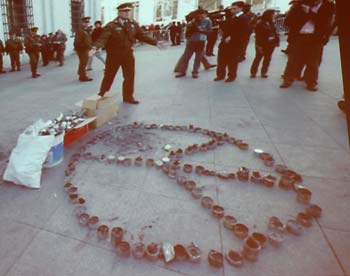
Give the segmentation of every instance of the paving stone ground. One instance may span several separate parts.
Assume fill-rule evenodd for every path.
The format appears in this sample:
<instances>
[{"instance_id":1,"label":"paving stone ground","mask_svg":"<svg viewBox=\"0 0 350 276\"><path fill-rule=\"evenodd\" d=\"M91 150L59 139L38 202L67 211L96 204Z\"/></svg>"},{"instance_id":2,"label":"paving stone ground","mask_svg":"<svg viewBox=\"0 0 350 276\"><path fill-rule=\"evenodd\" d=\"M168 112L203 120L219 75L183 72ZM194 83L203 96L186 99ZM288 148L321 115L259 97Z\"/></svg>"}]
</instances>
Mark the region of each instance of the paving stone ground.
<instances>
[{"instance_id":1,"label":"paving stone ground","mask_svg":"<svg viewBox=\"0 0 350 276\"><path fill-rule=\"evenodd\" d=\"M190 70L187 78L175 79L172 71L175 63L183 51L183 47L170 47L164 52L150 46L140 46L135 50L136 68L135 97L141 101L139 106L119 105L119 115L103 128L90 132L89 136L66 149L64 162L54 168L44 170L40 190L32 190L2 182L0 186L0 275L12 276L105 275L203 275L326 276L350 276L350 225L349 210L350 159L345 116L338 109L336 103L342 96L341 74L338 42L334 36L326 47L320 72L319 92L307 93L302 82L297 82L287 90L279 89L280 77L287 59L280 51L284 44L274 53L268 79L249 79L249 69L254 53L254 44L250 44L246 61L240 64L238 77L235 83L213 82L215 70L201 71L198 80L191 79ZM91 137L106 130L114 133L116 138L124 134L115 128L135 122L184 125L190 124L226 133L249 142L251 149L261 148L272 153L278 162L286 165L302 174L305 185L313 191L312 201L324 208L323 216L300 237L289 236L280 248L266 247L262 252L257 263L246 263L240 270L226 264L223 269L213 269L206 262L208 250L213 249L226 251L231 248L239 249L243 244L209 214L185 191L157 171L153 170L115 167L89 162L80 163L74 180L89 203L89 208L110 225L119 225L128 229L128 240L142 239L148 243L165 241L188 244L192 241L197 242L204 252L201 264L177 263L166 265L161 262L138 261L118 258L107 242L99 242L93 232L79 226L63 191L64 170L70 155ZM62 68L53 64L40 68L41 78L31 80L28 64L21 73L0 75L0 167L3 172L10 152L15 145L18 135L28 126L40 118L47 120L54 118L61 112L66 113L77 108L75 103L97 92L103 73L103 65L95 59L91 75L95 81L81 84L76 78L77 56L70 56ZM265 231L268 218L274 214L286 220L291 218L304 207L296 202L294 193L283 191L277 188L271 190L237 181L230 183L217 179L193 176L200 186L231 214L255 231ZM249 152L243 152L231 146L225 146L214 151L184 158L184 162L203 165L216 170L235 171L242 166L269 172L267 168ZM205 141L204 137L193 134L157 131L148 131L139 135L144 143L151 145L154 149L142 154L159 158L165 155L161 148L165 143L180 146ZM97 152L121 152L124 148L116 147L114 141L105 141L96 147ZM111 91L121 92L121 73L118 73ZM129 154L135 157L132 144ZM216 58L210 58L213 64Z\"/></svg>"}]
</instances>

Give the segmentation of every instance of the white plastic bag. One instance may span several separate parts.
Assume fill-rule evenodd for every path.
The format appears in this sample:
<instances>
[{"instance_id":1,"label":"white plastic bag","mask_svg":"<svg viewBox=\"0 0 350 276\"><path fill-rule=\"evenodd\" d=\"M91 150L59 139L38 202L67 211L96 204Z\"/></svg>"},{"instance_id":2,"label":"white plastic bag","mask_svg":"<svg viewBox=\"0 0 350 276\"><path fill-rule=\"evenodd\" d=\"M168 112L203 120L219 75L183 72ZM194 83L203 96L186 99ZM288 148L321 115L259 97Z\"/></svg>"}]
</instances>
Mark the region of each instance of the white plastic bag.
<instances>
[{"instance_id":1,"label":"white plastic bag","mask_svg":"<svg viewBox=\"0 0 350 276\"><path fill-rule=\"evenodd\" d=\"M41 120L36 122L36 123L29 127L19 136L16 147L12 150L7 168L2 179L33 188L40 188L41 172L43 164L47 157L48 153L54 142L55 135L39 136L39 131L46 127L49 123L45 123Z\"/></svg>"}]
</instances>

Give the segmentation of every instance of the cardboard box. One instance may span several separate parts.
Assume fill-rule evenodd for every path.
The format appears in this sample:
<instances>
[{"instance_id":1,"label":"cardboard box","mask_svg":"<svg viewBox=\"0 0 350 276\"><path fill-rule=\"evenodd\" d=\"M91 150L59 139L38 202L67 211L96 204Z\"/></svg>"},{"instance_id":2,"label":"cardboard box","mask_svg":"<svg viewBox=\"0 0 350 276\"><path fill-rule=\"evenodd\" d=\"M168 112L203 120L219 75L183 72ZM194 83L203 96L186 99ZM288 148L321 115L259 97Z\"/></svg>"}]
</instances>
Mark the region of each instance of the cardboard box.
<instances>
[{"instance_id":1,"label":"cardboard box","mask_svg":"<svg viewBox=\"0 0 350 276\"><path fill-rule=\"evenodd\" d=\"M99 127L103 125L115 117L117 113L118 109L116 105L113 104L109 106L105 106L104 109L100 109L94 110L90 109L86 109L84 115L88 117L93 117L96 119L89 124L90 129L94 129Z\"/></svg>"},{"instance_id":2,"label":"cardboard box","mask_svg":"<svg viewBox=\"0 0 350 276\"><path fill-rule=\"evenodd\" d=\"M118 98L119 100L119 94L116 93L112 94L107 93L105 97L102 98L97 95L94 95L87 98L76 104L85 110L84 116L89 117L93 117L96 119L89 124L90 129L98 128L103 125L109 121L117 114L119 103Z\"/></svg>"},{"instance_id":3,"label":"cardboard box","mask_svg":"<svg viewBox=\"0 0 350 276\"><path fill-rule=\"evenodd\" d=\"M83 100L81 105L80 105L82 108L94 110L107 108L111 105L113 104L116 105L118 104L118 99L119 95L116 93L108 93L102 98L97 95L93 95Z\"/></svg>"}]
</instances>

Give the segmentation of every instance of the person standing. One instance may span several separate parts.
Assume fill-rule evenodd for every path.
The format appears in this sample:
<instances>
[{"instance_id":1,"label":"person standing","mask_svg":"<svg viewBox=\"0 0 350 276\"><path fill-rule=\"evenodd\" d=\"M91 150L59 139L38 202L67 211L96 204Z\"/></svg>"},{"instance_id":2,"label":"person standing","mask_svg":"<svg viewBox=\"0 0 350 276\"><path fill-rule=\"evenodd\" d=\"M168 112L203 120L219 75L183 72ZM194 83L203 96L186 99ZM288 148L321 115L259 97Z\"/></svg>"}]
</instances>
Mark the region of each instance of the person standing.
<instances>
[{"instance_id":1,"label":"person standing","mask_svg":"<svg viewBox=\"0 0 350 276\"><path fill-rule=\"evenodd\" d=\"M10 72L20 71L21 69L20 54L23 50L23 45L21 40L17 38L16 39L16 34L14 32L10 32L10 37L6 42L6 52L10 55L11 65L11 70Z\"/></svg>"},{"instance_id":2,"label":"person standing","mask_svg":"<svg viewBox=\"0 0 350 276\"><path fill-rule=\"evenodd\" d=\"M48 37L46 35L42 35L41 38L41 54L43 65L43 66L47 66L49 63L49 55L50 53L49 48L49 44Z\"/></svg>"},{"instance_id":3,"label":"person standing","mask_svg":"<svg viewBox=\"0 0 350 276\"><path fill-rule=\"evenodd\" d=\"M162 43L150 37L144 32L136 21L130 19L132 7L132 3L125 3L117 6L118 16L114 20L110 22L105 26L101 35L93 44L91 51L89 52L89 56L94 55L99 48L105 47L107 55L106 60L106 67L104 75L98 95L103 97L107 91L109 91L120 66L122 69L124 79L123 84L123 102L130 104L138 104L139 102L133 97L134 91L135 61L132 47L136 39L155 46L161 49L163 47Z\"/></svg>"},{"instance_id":4,"label":"person standing","mask_svg":"<svg viewBox=\"0 0 350 276\"><path fill-rule=\"evenodd\" d=\"M251 5L246 3L243 9L243 13L248 16L249 20L249 31L246 36L244 42L243 49L244 49L242 54L239 59L240 62L245 60L246 58L246 51L249 44L250 39L251 35L254 31L258 18L258 16L254 13L251 10Z\"/></svg>"},{"instance_id":5,"label":"person standing","mask_svg":"<svg viewBox=\"0 0 350 276\"><path fill-rule=\"evenodd\" d=\"M7 72L3 69L3 55L5 52L5 48L1 39L0 40L0 74L5 73Z\"/></svg>"},{"instance_id":6,"label":"person standing","mask_svg":"<svg viewBox=\"0 0 350 276\"><path fill-rule=\"evenodd\" d=\"M175 20L174 23L173 21L170 27L169 26L170 39L172 43L172 46L175 46L176 44L176 42L177 28Z\"/></svg>"},{"instance_id":7,"label":"person standing","mask_svg":"<svg viewBox=\"0 0 350 276\"><path fill-rule=\"evenodd\" d=\"M29 57L31 67L32 77L32 78L36 78L40 76L40 75L37 71L40 54L41 46L41 39L40 35L37 34L38 29L37 27L33 27L32 29L31 27L31 32L26 36L24 41L25 49L25 50Z\"/></svg>"},{"instance_id":8,"label":"person standing","mask_svg":"<svg viewBox=\"0 0 350 276\"><path fill-rule=\"evenodd\" d=\"M82 26L76 33L74 43L74 47L79 59L79 65L78 69L79 81L82 82L92 81L92 78L88 77L86 73L86 67L88 62L89 56L89 50L91 49L92 43L92 39L90 34L88 30L89 29L90 17L84 17L80 20L82 20Z\"/></svg>"},{"instance_id":9,"label":"person standing","mask_svg":"<svg viewBox=\"0 0 350 276\"><path fill-rule=\"evenodd\" d=\"M67 38L65 34L62 30L58 29L53 39L53 42L55 46L57 53L57 61L59 62L59 66L63 66L64 64L64 53L66 48L66 44Z\"/></svg>"},{"instance_id":10,"label":"person standing","mask_svg":"<svg viewBox=\"0 0 350 276\"><path fill-rule=\"evenodd\" d=\"M203 58L205 45L207 37L207 34L211 32L212 28L212 24L211 20L206 17L206 11L202 9L199 9L192 13L193 18L191 22L187 25L186 29L186 33L187 41L185 51L183 55L180 59L181 61L178 68L179 72L176 76L176 78L180 78L186 76L186 73L189 61L195 52L195 59L193 67L192 76L194 78L198 78L198 72L202 58Z\"/></svg>"},{"instance_id":11,"label":"person standing","mask_svg":"<svg viewBox=\"0 0 350 276\"><path fill-rule=\"evenodd\" d=\"M6 73L6 72L3 68L3 55L5 52L5 48L1 39L0 40L0 74Z\"/></svg>"},{"instance_id":12,"label":"person standing","mask_svg":"<svg viewBox=\"0 0 350 276\"><path fill-rule=\"evenodd\" d=\"M101 21L96 21L94 25L95 27L92 32L91 36L92 40L92 43L96 42L97 40L101 35L103 30ZM103 57L102 56L102 51L100 50L98 50L93 56L89 57L87 68L86 70L89 71L93 70L92 69L92 64L94 56L102 62L105 66L105 61Z\"/></svg>"},{"instance_id":13,"label":"person standing","mask_svg":"<svg viewBox=\"0 0 350 276\"><path fill-rule=\"evenodd\" d=\"M181 38L183 30L182 31L182 26L181 22L177 22L176 28L176 32L175 43L177 45L181 45Z\"/></svg>"},{"instance_id":14,"label":"person standing","mask_svg":"<svg viewBox=\"0 0 350 276\"><path fill-rule=\"evenodd\" d=\"M291 44L288 56L288 61L283 76L283 82L280 86L280 88L287 88L291 86L302 68L304 62L306 66L304 73L304 79L308 91L313 92L317 91L318 73L324 46L329 41L330 32L334 10L334 3L328 1L318 0L310 0L307 5L304 3L300 3L297 5L287 13L286 21L286 25L291 27L295 32L295 36Z\"/></svg>"},{"instance_id":15,"label":"person standing","mask_svg":"<svg viewBox=\"0 0 350 276\"><path fill-rule=\"evenodd\" d=\"M217 70L217 76L213 81L219 81L225 79L226 73L226 67L228 70L228 77L224 82L232 82L236 80L237 74L238 63L240 58L244 52L246 38L250 31L249 26L249 18L242 11L245 4L243 1L238 1L231 4L230 11L231 15L223 22L222 27L223 35L219 46Z\"/></svg>"},{"instance_id":16,"label":"person standing","mask_svg":"<svg viewBox=\"0 0 350 276\"><path fill-rule=\"evenodd\" d=\"M250 77L255 78L260 63L263 58L263 65L261 69L261 77L266 78L268 77L267 73L273 52L276 46L278 46L280 41L279 36L276 30L275 25L274 19L275 15L275 10L266 10L261 17L261 20L257 24L255 29L256 39L255 45L256 51L256 55L251 67L250 71L251 73Z\"/></svg>"}]
</instances>

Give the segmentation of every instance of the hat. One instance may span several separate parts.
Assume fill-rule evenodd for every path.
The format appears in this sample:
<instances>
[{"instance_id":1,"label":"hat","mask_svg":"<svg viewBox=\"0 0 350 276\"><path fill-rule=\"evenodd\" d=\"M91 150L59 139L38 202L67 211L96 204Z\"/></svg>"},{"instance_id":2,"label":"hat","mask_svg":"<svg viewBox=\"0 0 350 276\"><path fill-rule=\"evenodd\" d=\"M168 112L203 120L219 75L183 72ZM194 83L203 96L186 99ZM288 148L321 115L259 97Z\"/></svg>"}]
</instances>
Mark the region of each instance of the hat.
<instances>
[{"instance_id":1,"label":"hat","mask_svg":"<svg viewBox=\"0 0 350 276\"><path fill-rule=\"evenodd\" d=\"M95 21L94 25L98 24L102 25L102 21L98 21L100 20L96 21Z\"/></svg>"},{"instance_id":2,"label":"hat","mask_svg":"<svg viewBox=\"0 0 350 276\"><path fill-rule=\"evenodd\" d=\"M38 27L33 27L29 30L33 31L37 31L38 29Z\"/></svg>"},{"instance_id":3,"label":"hat","mask_svg":"<svg viewBox=\"0 0 350 276\"><path fill-rule=\"evenodd\" d=\"M246 5L245 2L241 1L238 1L234 2L230 5L232 6L236 6L243 9L245 6Z\"/></svg>"},{"instance_id":4,"label":"hat","mask_svg":"<svg viewBox=\"0 0 350 276\"><path fill-rule=\"evenodd\" d=\"M84 17L83 18L82 16L81 21L88 23L89 23L90 19L90 17L88 16Z\"/></svg>"},{"instance_id":5,"label":"hat","mask_svg":"<svg viewBox=\"0 0 350 276\"><path fill-rule=\"evenodd\" d=\"M132 10L133 6L133 4L131 3L124 3L122 4L117 7L118 11L128 11Z\"/></svg>"}]
</instances>

